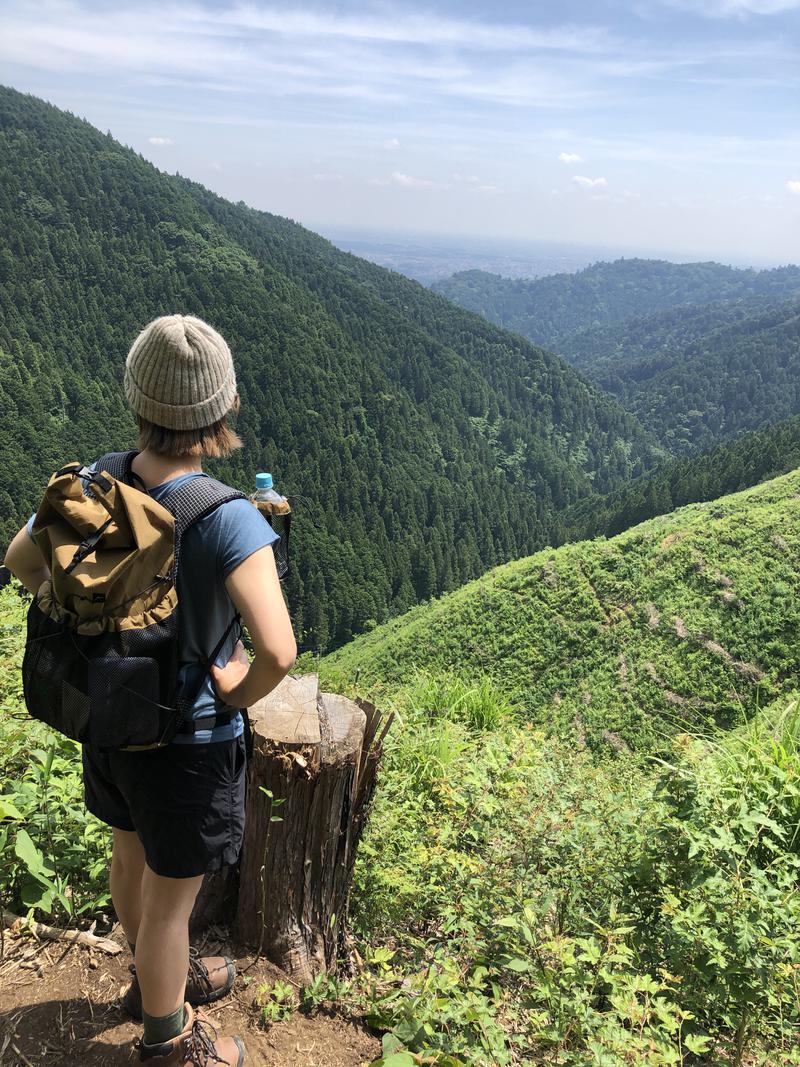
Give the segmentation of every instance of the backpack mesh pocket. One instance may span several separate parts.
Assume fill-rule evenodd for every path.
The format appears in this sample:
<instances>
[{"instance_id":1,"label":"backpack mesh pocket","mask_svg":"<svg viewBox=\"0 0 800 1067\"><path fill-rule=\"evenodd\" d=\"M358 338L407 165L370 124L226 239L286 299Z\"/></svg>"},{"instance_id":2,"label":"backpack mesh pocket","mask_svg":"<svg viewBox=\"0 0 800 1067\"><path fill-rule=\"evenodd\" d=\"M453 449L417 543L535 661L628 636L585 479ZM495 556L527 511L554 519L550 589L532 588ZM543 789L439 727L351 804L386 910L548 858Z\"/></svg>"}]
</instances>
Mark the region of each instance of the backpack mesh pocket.
<instances>
[{"instance_id":1,"label":"backpack mesh pocket","mask_svg":"<svg viewBox=\"0 0 800 1067\"><path fill-rule=\"evenodd\" d=\"M162 732L159 697L159 664L154 658L130 656L126 657L109 656L90 660L87 673L88 697L91 710L89 729L89 742L99 749L114 749L134 745L147 745L158 741Z\"/></svg>"},{"instance_id":2,"label":"backpack mesh pocket","mask_svg":"<svg viewBox=\"0 0 800 1067\"><path fill-rule=\"evenodd\" d=\"M89 730L90 702L89 698L66 679L62 679L61 686L61 702L62 720L67 727L64 731L69 736L77 738L82 737L87 737Z\"/></svg>"},{"instance_id":3,"label":"backpack mesh pocket","mask_svg":"<svg viewBox=\"0 0 800 1067\"><path fill-rule=\"evenodd\" d=\"M176 705L177 647L174 638L177 622L174 617L146 627L83 637L45 615L34 601L28 613L28 636L22 670L25 701L30 715L67 736L105 750L162 743L171 739L179 723Z\"/></svg>"}]
</instances>

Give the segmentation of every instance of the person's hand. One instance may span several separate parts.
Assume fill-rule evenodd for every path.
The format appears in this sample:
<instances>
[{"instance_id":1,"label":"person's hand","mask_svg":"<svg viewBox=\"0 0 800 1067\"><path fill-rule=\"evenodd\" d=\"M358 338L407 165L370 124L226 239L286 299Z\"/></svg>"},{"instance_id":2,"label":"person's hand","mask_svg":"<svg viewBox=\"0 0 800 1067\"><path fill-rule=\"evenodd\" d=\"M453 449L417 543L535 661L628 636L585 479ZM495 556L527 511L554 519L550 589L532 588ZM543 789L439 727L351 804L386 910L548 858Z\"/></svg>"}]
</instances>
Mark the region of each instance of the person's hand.
<instances>
[{"instance_id":1,"label":"person's hand","mask_svg":"<svg viewBox=\"0 0 800 1067\"><path fill-rule=\"evenodd\" d=\"M239 707L235 699L236 690L247 676L250 668L250 663L242 641L237 641L230 658L224 667L213 666L210 672L218 695L228 706Z\"/></svg>"}]
</instances>

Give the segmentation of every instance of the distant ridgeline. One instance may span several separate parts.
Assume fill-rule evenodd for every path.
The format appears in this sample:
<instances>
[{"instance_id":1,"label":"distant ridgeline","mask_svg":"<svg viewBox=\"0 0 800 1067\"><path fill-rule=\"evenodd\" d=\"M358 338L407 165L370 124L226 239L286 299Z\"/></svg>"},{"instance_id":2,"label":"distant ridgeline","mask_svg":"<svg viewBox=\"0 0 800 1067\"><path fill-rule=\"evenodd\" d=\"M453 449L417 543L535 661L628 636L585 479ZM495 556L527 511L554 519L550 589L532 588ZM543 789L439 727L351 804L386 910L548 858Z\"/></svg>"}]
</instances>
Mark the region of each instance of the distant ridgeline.
<instances>
[{"instance_id":1,"label":"distant ridgeline","mask_svg":"<svg viewBox=\"0 0 800 1067\"><path fill-rule=\"evenodd\" d=\"M531 552L551 540L556 513L591 493L614 491L664 457L634 419L556 357L463 311L420 285L345 253L291 221L224 201L197 184L163 173L89 124L32 97L0 88L0 403L3 413L0 477L0 539L6 540L37 503L47 475L65 459L91 460L106 449L133 445L135 431L120 389L124 355L137 332L156 315L174 312L198 314L222 331L234 350L243 404L238 426L246 448L229 462L209 468L246 490L258 469L273 470L277 486L295 503L294 573L288 585L293 614L303 644L329 648L421 600L457 586L499 562Z\"/></svg>"},{"instance_id":2,"label":"distant ridgeline","mask_svg":"<svg viewBox=\"0 0 800 1067\"><path fill-rule=\"evenodd\" d=\"M611 540L598 539L546 550L496 568L460 589L361 636L322 660L323 685L346 685L354 680L373 696L402 682L417 669L457 675L473 686L486 677L512 701L520 717L596 750L668 751L670 736L685 729L701 733L739 725L796 681L800 667L800 601L796 591L800 552L800 470L745 491L704 504L695 504L630 529Z\"/></svg>"},{"instance_id":3,"label":"distant ridgeline","mask_svg":"<svg viewBox=\"0 0 800 1067\"><path fill-rule=\"evenodd\" d=\"M800 413L800 267L787 267L766 271L740 270L714 263L677 264L635 259L594 265L574 275L561 275L529 281L507 279L477 271L463 272L433 287L459 304L560 353L624 405L671 453L684 453Z\"/></svg>"}]
</instances>

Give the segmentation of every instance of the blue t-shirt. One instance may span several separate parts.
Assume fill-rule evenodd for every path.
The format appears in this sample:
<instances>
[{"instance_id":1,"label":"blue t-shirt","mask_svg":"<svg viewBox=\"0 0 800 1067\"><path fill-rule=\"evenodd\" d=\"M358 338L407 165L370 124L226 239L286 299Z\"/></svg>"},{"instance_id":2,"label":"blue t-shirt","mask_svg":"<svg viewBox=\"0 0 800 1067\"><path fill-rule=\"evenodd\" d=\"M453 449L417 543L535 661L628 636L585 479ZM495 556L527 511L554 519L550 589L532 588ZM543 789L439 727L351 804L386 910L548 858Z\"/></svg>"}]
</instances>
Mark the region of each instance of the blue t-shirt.
<instances>
[{"instance_id":1,"label":"blue t-shirt","mask_svg":"<svg viewBox=\"0 0 800 1067\"><path fill-rule=\"evenodd\" d=\"M235 608L224 585L229 574L256 551L280 539L258 510L247 499L237 499L221 505L190 528L183 537L177 586L180 607L179 692L192 691L204 669L203 659L211 654L235 615ZM202 683L192 714L195 721L213 721L212 716L227 711L232 715L230 723L211 728L198 728L194 734L177 734L172 743L187 744L227 741L239 736L244 731L241 712L223 703L217 695L212 679L209 673ZM189 479L208 476L202 473L188 473L151 488L147 492L158 502L171 490ZM224 667L232 654L238 635L235 626L216 659L216 665ZM30 532L34 516L27 525Z\"/></svg>"}]
</instances>

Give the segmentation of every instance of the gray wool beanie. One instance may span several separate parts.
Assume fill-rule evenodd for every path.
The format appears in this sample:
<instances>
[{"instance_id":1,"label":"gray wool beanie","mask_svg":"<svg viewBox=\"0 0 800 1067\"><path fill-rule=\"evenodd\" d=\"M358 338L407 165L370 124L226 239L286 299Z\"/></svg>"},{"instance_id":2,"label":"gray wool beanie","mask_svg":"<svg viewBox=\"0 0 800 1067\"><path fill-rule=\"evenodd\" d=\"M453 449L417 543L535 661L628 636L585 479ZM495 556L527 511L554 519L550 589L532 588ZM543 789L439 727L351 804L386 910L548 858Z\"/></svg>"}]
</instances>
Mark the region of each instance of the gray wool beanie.
<instances>
[{"instance_id":1,"label":"gray wool beanie","mask_svg":"<svg viewBox=\"0 0 800 1067\"><path fill-rule=\"evenodd\" d=\"M151 423L174 430L200 429L211 425L229 413L237 391L232 355L223 337L202 320L193 316L170 315L154 319L136 338L126 359L124 382L126 397L133 411Z\"/></svg>"}]
</instances>

